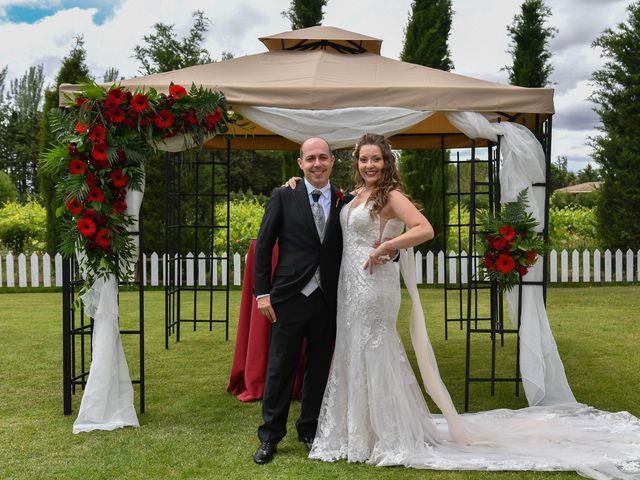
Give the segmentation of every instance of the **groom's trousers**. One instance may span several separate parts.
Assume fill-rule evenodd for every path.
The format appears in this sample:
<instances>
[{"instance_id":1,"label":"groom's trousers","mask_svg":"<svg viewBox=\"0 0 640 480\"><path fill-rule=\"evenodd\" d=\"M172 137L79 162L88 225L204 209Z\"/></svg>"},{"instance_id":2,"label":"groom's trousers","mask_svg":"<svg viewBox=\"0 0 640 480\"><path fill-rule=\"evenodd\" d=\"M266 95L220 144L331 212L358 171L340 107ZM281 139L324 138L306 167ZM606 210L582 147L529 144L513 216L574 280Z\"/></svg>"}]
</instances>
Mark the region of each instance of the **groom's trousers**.
<instances>
[{"instance_id":1,"label":"groom's trousers","mask_svg":"<svg viewBox=\"0 0 640 480\"><path fill-rule=\"evenodd\" d=\"M301 413L296 423L298 434L305 437L315 435L319 412L328 377L335 340L335 315L331 313L321 289L317 289L307 297L299 293L290 299L274 305L277 321L271 328L268 363L263 398L262 411L264 423L258 429L258 436L261 441L279 442L286 434L287 421L295 378L298 366L303 338L307 338L305 358L305 370L302 390Z\"/></svg>"}]
</instances>

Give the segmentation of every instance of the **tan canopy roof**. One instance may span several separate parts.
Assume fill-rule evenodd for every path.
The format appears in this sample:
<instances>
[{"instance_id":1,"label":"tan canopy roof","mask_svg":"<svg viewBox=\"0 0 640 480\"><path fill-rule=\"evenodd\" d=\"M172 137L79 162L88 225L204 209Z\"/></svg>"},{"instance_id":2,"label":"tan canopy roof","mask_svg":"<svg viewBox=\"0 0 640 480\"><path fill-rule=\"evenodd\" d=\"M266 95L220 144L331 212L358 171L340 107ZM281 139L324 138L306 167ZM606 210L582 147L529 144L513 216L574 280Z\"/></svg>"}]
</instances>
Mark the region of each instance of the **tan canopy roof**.
<instances>
[{"instance_id":1,"label":"tan canopy roof","mask_svg":"<svg viewBox=\"0 0 640 480\"><path fill-rule=\"evenodd\" d=\"M552 88L531 89L490 82L387 58L379 55L380 40L332 27L314 27L261 38L271 51L174 71L124 80L119 83L133 89L151 87L166 94L171 82L185 86L194 84L222 91L231 105L245 105L303 109L332 109L350 107L376 107L383 106L443 112L454 111L498 112L508 118L516 116L530 126L534 125L536 115L544 117L554 112ZM400 148L429 144L440 145L439 135L458 132L442 114L436 114L402 134L393 144ZM237 148L295 148L293 144L257 126L249 139L234 141ZM78 90L79 86L64 84L60 88L61 104L65 94ZM345 53L337 53L347 47L355 49Z\"/></svg>"},{"instance_id":2,"label":"tan canopy roof","mask_svg":"<svg viewBox=\"0 0 640 480\"><path fill-rule=\"evenodd\" d=\"M330 49L342 53L362 53L366 51L376 54L380 54L382 40L353 32L334 27L317 26L304 29L289 31L265 37L261 37L260 41L265 44L270 51L294 49L299 50L306 50L318 48Z\"/></svg>"}]
</instances>

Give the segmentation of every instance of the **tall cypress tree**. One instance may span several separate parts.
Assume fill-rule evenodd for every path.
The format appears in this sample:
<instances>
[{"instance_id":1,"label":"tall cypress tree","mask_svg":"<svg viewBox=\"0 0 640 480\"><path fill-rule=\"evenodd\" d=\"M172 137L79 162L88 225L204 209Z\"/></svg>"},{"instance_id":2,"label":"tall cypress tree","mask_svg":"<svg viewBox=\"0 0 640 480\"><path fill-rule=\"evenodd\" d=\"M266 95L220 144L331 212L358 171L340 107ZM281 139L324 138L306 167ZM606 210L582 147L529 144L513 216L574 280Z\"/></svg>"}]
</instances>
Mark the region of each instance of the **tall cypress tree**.
<instances>
[{"instance_id":1,"label":"tall cypress tree","mask_svg":"<svg viewBox=\"0 0 640 480\"><path fill-rule=\"evenodd\" d=\"M601 167L600 172L604 182L601 188L597 212L600 234L607 248L637 249L640 244L640 223L629 220L636 218L640 209L640 112L639 104L640 80L640 2L636 2L628 7L629 16L626 22L620 23L615 30L607 29L593 42L593 46L602 48L603 55L607 60L604 66L592 75L596 88L591 98L597 105L595 109L602 121L601 134L593 139L594 157Z\"/></svg>"},{"instance_id":2,"label":"tall cypress tree","mask_svg":"<svg viewBox=\"0 0 640 480\"><path fill-rule=\"evenodd\" d=\"M291 22L291 28L294 30L306 28L321 25L324 15L324 11L323 10L327 3L327 0L292 0L288 11L282 12L283 16Z\"/></svg>"},{"instance_id":3,"label":"tall cypress tree","mask_svg":"<svg viewBox=\"0 0 640 480\"><path fill-rule=\"evenodd\" d=\"M509 74L509 80L511 84L526 87L543 87L547 85L549 77L553 70L550 60L549 42L558 30L546 24L551 15L551 9L545 5L544 0L526 0L522 3L520 13L515 16L512 25L507 27L508 35L511 39L509 51L513 60L513 64L504 68Z\"/></svg>"},{"instance_id":4,"label":"tall cypress tree","mask_svg":"<svg viewBox=\"0 0 640 480\"><path fill-rule=\"evenodd\" d=\"M452 16L451 0L413 0L411 7L411 12L405 32L405 43L400 57L403 61L448 71L453 67L448 45ZM433 225L435 232L435 240L425 247L434 250L441 250L445 249L444 238L444 226L449 210L447 202L443 205L443 185L447 184L447 170L443 164L442 151L404 150L400 160L400 168L407 191L422 207L424 213ZM444 153L448 159L448 152Z\"/></svg>"},{"instance_id":5,"label":"tall cypress tree","mask_svg":"<svg viewBox=\"0 0 640 480\"><path fill-rule=\"evenodd\" d=\"M51 109L58 108L58 88L63 83L78 84L90 80L89 70L86 64L86 53L82 36L76 38L76 42L69 53L63 60L61 67L57 74L55 82L55 88L45 91L43 111L40 123L39 148L40 155L49 149L52 139L48 115ZM47 226L46 239L47 251L52 255L56 253L59 242L59 230L55 213L59 205L55 192L55 187L58 179L48 177L43 174L39 174L40 184L40 190L47 217Z\"/></svg>"}]
</instances>

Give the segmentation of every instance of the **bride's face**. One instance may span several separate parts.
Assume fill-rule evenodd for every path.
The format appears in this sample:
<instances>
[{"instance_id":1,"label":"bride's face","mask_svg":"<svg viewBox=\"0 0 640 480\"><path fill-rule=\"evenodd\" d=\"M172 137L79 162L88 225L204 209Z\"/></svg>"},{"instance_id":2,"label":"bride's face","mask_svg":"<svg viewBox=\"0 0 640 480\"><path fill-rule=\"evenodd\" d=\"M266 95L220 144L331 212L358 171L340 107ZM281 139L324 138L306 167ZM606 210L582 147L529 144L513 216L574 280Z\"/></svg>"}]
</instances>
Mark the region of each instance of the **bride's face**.
<instances>
[{"instance_id":1,"label":"bride's face","mask_svg":"<svg viewBox=\"0 0 640 480\"><path fill-rule=\"evenodd\" d=\"M382 177L384 166L384 161L381 149L375 145L362 145L359 150L358 165L358 171L366 186L374 186Z\"/></svg>"}]
</instances>

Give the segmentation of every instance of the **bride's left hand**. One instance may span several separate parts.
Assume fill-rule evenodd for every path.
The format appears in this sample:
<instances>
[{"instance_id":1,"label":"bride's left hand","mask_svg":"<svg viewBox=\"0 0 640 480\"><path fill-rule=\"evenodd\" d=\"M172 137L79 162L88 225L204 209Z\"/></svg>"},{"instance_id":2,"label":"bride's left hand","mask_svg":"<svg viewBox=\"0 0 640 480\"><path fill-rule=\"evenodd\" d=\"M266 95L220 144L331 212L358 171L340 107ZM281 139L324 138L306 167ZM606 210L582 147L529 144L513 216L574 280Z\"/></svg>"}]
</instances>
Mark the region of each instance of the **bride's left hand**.
<instances>
[{"instance_id":1,"label":"bride's left hand","mask_svg":"<svg viewBox=\"0 0 640 480\"><path fill-rule=\"evenodd\" d=\"M386 263L391 259L390 254L390 250L387 246L385 242L375 245L375 249L372 251L364 265L364 270L369 270L369 273L372 274L374 265L382 265Z\"/></svg>"}]
</instances>

